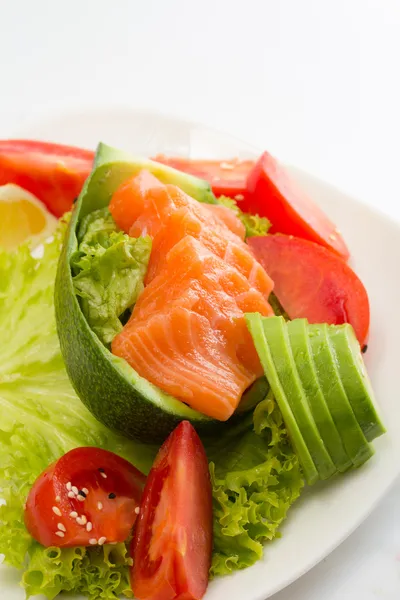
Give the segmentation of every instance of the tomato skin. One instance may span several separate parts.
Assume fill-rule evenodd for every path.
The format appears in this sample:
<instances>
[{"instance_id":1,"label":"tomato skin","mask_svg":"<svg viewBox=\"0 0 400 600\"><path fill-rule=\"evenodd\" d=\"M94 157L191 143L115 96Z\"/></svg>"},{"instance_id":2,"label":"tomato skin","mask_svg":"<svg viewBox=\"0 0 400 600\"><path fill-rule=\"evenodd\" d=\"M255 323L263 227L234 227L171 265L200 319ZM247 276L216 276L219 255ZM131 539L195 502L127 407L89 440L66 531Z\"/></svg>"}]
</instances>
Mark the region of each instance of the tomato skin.
<instances>
[{"instance_id":1,"label":"tomato skin","mask_svg":"<svg viewBox=\"0 0 400 600\"><path fill-rule=\"evenodd\" d=\"M247 192L243 201L239 203L241 210L266 217L271 221L272 225L270 232L291 235L310 240L327 248L347 260L349 256L349 251L340 233L324 212L309 198L305 192L296 185L283 166L272 156L268 152L264 152L248 175L247 182Z\"/></svg>"},{"instance_id":2,"label":"tomato skin","mask_svg":"<svg viewBox=\"0 0 400 600\"><path fill-rule=\"evenodd\" d=\"M135 510L139 505L146 477L127 461L113 453L97 448L75 448L49 466L35 481L27 498L25 510L25 524L30 534L44 546L65 546L89 545L91 540L104 538L108 542L123 542L129 535L137 516ZM76 495L69 497L68 482L70 488L75 485L78 490L87 490L79 501ZM78 514L80 520L84 514L85 522L78 522L74 511ZM91 525L90 530L86 526L88 521Z\"/></svg>"},{"instance_id":3,"label":"tomato skin","mask_svg":"<svg viewBox=\"0 0 400 600\"><path fill-rule=\"evenodd\" d=\"M50 212L59 217L71 209L74 200L79 194L85 181L91 170L95 152L73 147L45 142L28 140L2 140L0 144L0 185L11 183L18 185L32 193L44 203Z\"/></svg>"},{"instance_id":4,"label":"tomato skin","mask_svg":"<svg viewBox=\"0 0 400 600\"><path fill-rule=\"evenodd\" d=\"M184 420L171 434L161 448L149 474L143 495L140 512L131 546L131 552L134 562L131 572L131 584L135 597L139 600L201 600L207 588L212 548L212 492L207 458L201 442L192 425Z\"/></svg>"},{"instance_id":5,"label":"tomato skin","mask_svg":"<svg viewBox=\"0 0 400 600\"><path fill-rule=\"evenodd\" d=\"M243 200L246 190L246 183L247 177L254 165L254 161L250 160L231 159L227 160L199 160L174 157L170 157L163 155L158 155L153 159L162 163L184 172L191 174L207 181L211 184L214 194L218 197L223 195L239 200Z\"/></svg>"},{"instance_id":6,"label":"tomato skin","mask_svg":"<svg viewBox=\"0 0 400 600\"><path fill-rule=\"evenodd\" d=\"M341 324L347 322L351 324L362 347L368 338L370 315L368 295L363 284L347 263L328 250L312 242L296 237L278 234L261 237L248 238L248 242L255 256L274 281L274 292L291 319L298 318L307 318L310 323L318 323Z\"/></svg>"}]
</instances>

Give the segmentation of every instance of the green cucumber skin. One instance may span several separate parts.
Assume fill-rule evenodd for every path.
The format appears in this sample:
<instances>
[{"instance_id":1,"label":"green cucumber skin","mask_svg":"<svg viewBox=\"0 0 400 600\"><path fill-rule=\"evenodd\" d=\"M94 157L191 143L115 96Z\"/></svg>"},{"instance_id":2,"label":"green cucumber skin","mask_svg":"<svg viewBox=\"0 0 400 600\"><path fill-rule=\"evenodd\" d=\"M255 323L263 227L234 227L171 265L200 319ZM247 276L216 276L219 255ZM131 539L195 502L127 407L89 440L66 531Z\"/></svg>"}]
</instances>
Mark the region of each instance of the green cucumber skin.
<instances>
[{"instance_id":1,"label":"green cucumber skin","mask_svg":"<svg viewBox=\"0 0 400 600\"><path fill-rule=\"evenodd\" d=\"M70 380L78 396L96 418L107 426L131 438L147 443L161 443L182 420L189 420L200 434L211 435L218 432L226 425L191 409L181 402L165 394L137 375L125 361L113 355L102 344L87 323L74 292L70 266L71 255L77 249L76 228L81 217L96 209L107 205L111 196L110 192L94 197L92 192L84 206L83 202L89 184L87 180L73 211L64 242L58 265L55 288L55 309L58 335L62 354ZM103 169L94 183L94 187L103 186L108 179L114 187L121 182L111 172L106 160L96 164ZM129 165L122 163L121 176L128 177Z\"/></svg>"}]
</instances>

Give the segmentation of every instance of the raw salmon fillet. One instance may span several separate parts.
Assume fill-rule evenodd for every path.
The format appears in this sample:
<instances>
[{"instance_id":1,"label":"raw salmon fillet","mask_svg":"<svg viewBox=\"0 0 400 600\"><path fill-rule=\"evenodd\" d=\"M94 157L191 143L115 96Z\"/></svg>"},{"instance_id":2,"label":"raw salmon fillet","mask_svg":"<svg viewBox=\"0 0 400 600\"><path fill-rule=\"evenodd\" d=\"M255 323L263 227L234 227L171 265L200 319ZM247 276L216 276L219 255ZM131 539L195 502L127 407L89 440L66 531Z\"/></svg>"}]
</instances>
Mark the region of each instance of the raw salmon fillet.
<instances>
[{"instance_id":1,"label":"raw salmon fillet","mask_svg":"<svg viewBox=\"0 0 400 600\"><path fill-rule=\"evenodd\" d=\"M110 210L118 225L135 237L146 234L153 238L153 247L145 287L136 304L130 319L122 331L112 342L112 353L125 359L141 376L202 413L223 421L233 414L246 388L258 377L262 375L262 369L244 318L244 312L258 312L264 315L273 314L267 299L274 285L243 240L244 234L241 222L237 218L199 203L174 186L160 184L150 173L143 172L118 188L110 204ZM123 211L124 204L130 207Z\"/></svg>"}]
</instances>

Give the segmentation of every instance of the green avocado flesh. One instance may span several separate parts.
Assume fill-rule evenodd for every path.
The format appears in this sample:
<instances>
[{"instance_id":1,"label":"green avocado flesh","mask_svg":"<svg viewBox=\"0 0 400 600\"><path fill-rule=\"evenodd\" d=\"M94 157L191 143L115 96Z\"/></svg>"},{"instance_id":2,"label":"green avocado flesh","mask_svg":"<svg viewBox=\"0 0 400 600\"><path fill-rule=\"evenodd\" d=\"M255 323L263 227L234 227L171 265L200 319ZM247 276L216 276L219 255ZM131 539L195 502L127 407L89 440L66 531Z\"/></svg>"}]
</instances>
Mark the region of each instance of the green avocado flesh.
<instances>
[{"instance_id":1,"label":"green avocado flesh","mask_svg":"<svg viewBox=\"0 0 400 600\"><path fill-rule=\"evenodd\" d=\"M318 430L299 376L290 343L285 321L282 317L278 319L265 319L263 323L264 333L269 346L274 365L282 385L305 442L309 450L315 466L321 479L327 479L335 473L336 469L326 448Z\"/></svg>"},{"instance_id":2,"label":"green avocado flesh","mask_svg":"<svg viewBox=\"0 0 400 600\"><path fill-rule=\"evenodd\" d=\"M246 320L267 378L280 409L292 442L301 462L307 482L312 483L317 479L327 478L337 472L342 472L353 466L358 467L372 457L373 451L369 441L385 432L374 405L373 394L366 374L359 346L351 326L310 325L303 319L287 322L281 317L263 317L258 314L248 314ZM368 441L363 433L363 427L368 431Z\"/></svg>"},{"instance_id":3,"label":"green avocado flesh","mask_svg":"<svg viewBox=\"0 0 400 600\"><path fill-rule=\"evenodd\" d=\"M348 324L338 326L328 327L328 334L335 359L343 385L355 415L366 438L369 442L386 432L377 412L372 388L359 347L359 344L352 327Z\"/></svg>"},{"instance_id":4,"label":"green avocado flesh","mask_svg":"<svg viewBox=\"0 0 400 600\"><path fill-rule=\"evenodd\" d=\"M74 209L68 228L58 266L55 290L55 305L58 334L62 353L70 379L79 397L96 418L112 429L119 431L128 437L151 443L162 442L181 420L188 419L200 433L211 433L224 425L190 408L183 403L165 393L140 376L123 360L113 355L101 342L88 325L74 291L70 261L78 246L76 233L82 218L95 210L108 206L113 193L123 181L144 168L148 169L162 181L176 184L198 200L209 203L215 200L208 183L151 161L133 159L127 155L100 143L96 156L93 170L86 182Z\"/></svg>"},{"instance_id":5,"label":"green avocado flesh","mask_svg":"<svg viewBox=\"0 0 400 600\"><path fill-rule=\"evenodd\" d=\"M304 319L297 319L287 323L290 342L294 359L306 397L322 439L338 472L346 471L352 464L345 451L339 434L325 400L319 381L313 358L308 332L308 322Z\"/></svg>"},{"instance_id":6,"label":"green avocado flesh","mask_svg":"<svg viewBox=\"0 0 400 600\"><path fill-rule=\"evenodd\" d=\"M337 365L331 349L328 334L328 325L322 324L320 325L309 325L310 338L314 360L325 399L340 435L347 454L355 466L359 466L368 460L373 454L372 448L368 443L358 423L342 383Z\"/></svg>"},{"instance_id":7,"label":"green avocado flesh","mask_svg":"<svg viewBox=\"0 0 400 600\"><path fill-rule=\"evenodd\" d=\"M271 319L275 321L278 319L283 321L283 317L271 317L263 320L258 313L254 313L246 315L247 324L251 333L264 371L280 409L291 440L296 452L300 459L307 482L311 485L318 479L318 472L316 468L311 455L301 431L301 425L297 421L285 392L285 388L281 381L285 376L280 377L281 373L278 374L273 358L271 350L263 326L267 320ZM285 366L285 374L291 368ZM281 364L285 363L284 357Z\"/></svg>"},{"instance_id":8,"label":"green avocado flesh","mask_svg":"<svg viewBox=\"0 0 400 600\"><path fill-rule=\"evenodd\" d=\"M240 402L235 412L237 414L241 414L249 411L255 407L258 403L265 399L270 389L267 379L264 376L257 379L243 394Z\"/></svg>"}]
</instances>

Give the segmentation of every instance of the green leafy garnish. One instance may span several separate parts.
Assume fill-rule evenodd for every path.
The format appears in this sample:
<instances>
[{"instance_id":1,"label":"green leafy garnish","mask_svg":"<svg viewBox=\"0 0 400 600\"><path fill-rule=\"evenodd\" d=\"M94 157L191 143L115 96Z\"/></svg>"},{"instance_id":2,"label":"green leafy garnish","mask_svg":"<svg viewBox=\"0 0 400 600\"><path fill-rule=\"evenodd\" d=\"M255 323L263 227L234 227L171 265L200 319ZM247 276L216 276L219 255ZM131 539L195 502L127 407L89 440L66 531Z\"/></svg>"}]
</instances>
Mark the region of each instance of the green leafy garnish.
<instances>
[{"instance_id":1,"label":"green leafy garnish","mask_svg":"<svg viewBox=\"0 0 400 600\"><path fill-rule=\"evenodd\" d=\"M278 535L278 527L286 517L288 509L298 497L304 484L298 459L289 443L281 414L272 396L270 395L257 406L253 415L226 436L213 448L209 448L209 455L213 462L210 464L213 488L214 530L214 548L211 571L211 575L225 575L234 570L250 566L263 556L263 543L274 539Z\"/></svg>"},{"instance_id":2,"label":"green leafy garnish","mask_svg":"<svg viewBox=\"0 0 400 600\"><path fill-rule=\"evenodd\" d=\"M242 222L244 224L246 231L246 237L262 236L267 234L271 224L267 218L242 212L234 199L226 196L220 196L217 202L231 209Z\"/></svg>"},{"instance_id":3,"label":"green leafy garnish","mask_svg":"<svg viewBox=\"0 0 400 600\"><path fill-rule=\"evenodd\" d=\"M127 544L107 545L102 547L44 548L30 537L24 525L23 505L33 482L48 465L76 446L96 446L113 451L127 459L144 473L148 472L158 448L137 443L115 434L96 420L79 400L70 383L61 357L54 314L54 281L64 230L63 224L52 240L45 244L43 258L33 258L27 246L22 246L15 253L0 252L0 335L4 343L0 345L0 496L7 502L0 507L0 553L4 553L6 563L22 570L22 583L28 596L42 594L51 600L62 591L82 594L93 600L114 600L120 595L132 597L129 582L129 555ZM268 397L223 436L206 442L212 476L214 512L214 548L211 575L220 575L251 565L262 556L264 542L277 536L279 526L304 485L298 461L290 445L280 414L272 398ZM74 257L75 274L81 269L80 261L96 259L91 249L98 244L103 248L107 241L99 242L102 226L97 231L94 219L89 222L79 241L83 252ZM108 219L106 241L117 233ZM85 238L88 247L81 246ZM100 258L106 254L100 250Z\"/></svg>"},{"instance_id":4,"label":"green leafy garnish","mask_svg":"<svg viewBox=\"0 0 400 600\"><path fill-rule=\"evenodd\" d=\"M109 345L114 337L122 330L123 326L120 318L126 310L132 308L143 288L143 281L146 273L151 250L151 237L133 238L118 230L108 209L100 209L88 215L82 222L78 233L79 247L72 260L72 268L74 273L73 282L76 294L80 297L82 310L91 328L105 345Z\"/></svg>"},{"instance_id":5,"label":"green leafy garnish","mask_svg":"<svg viewBox=\"0 0 400 600\"><path fill-rule=\"evenodd\" d=\"M23 506L30 488L36 478L49 464L74 447L83 446L97 446L113 451L129 460L145 473L150 467L157 449L136 443L114 433L98 422L78 399L70 383L61 357L55 323L53 298L55 274L63 235L63 226L55 235L53 241L44 245L44 257L39 259L32 258L28 246L23 246L13 253L0 250L0 335L3 342L0 346L0 495L7 503L0 507L0 553L4 553L6 563L24 570L23 583L28 595L42 594L51 599L63 590L78 592L88 596L93 600L115 599L120 592L130 597L127 565L129 560L125 544L103 548L46 549L32 539L24 526Z\"/></svg>"}]
</instances>

